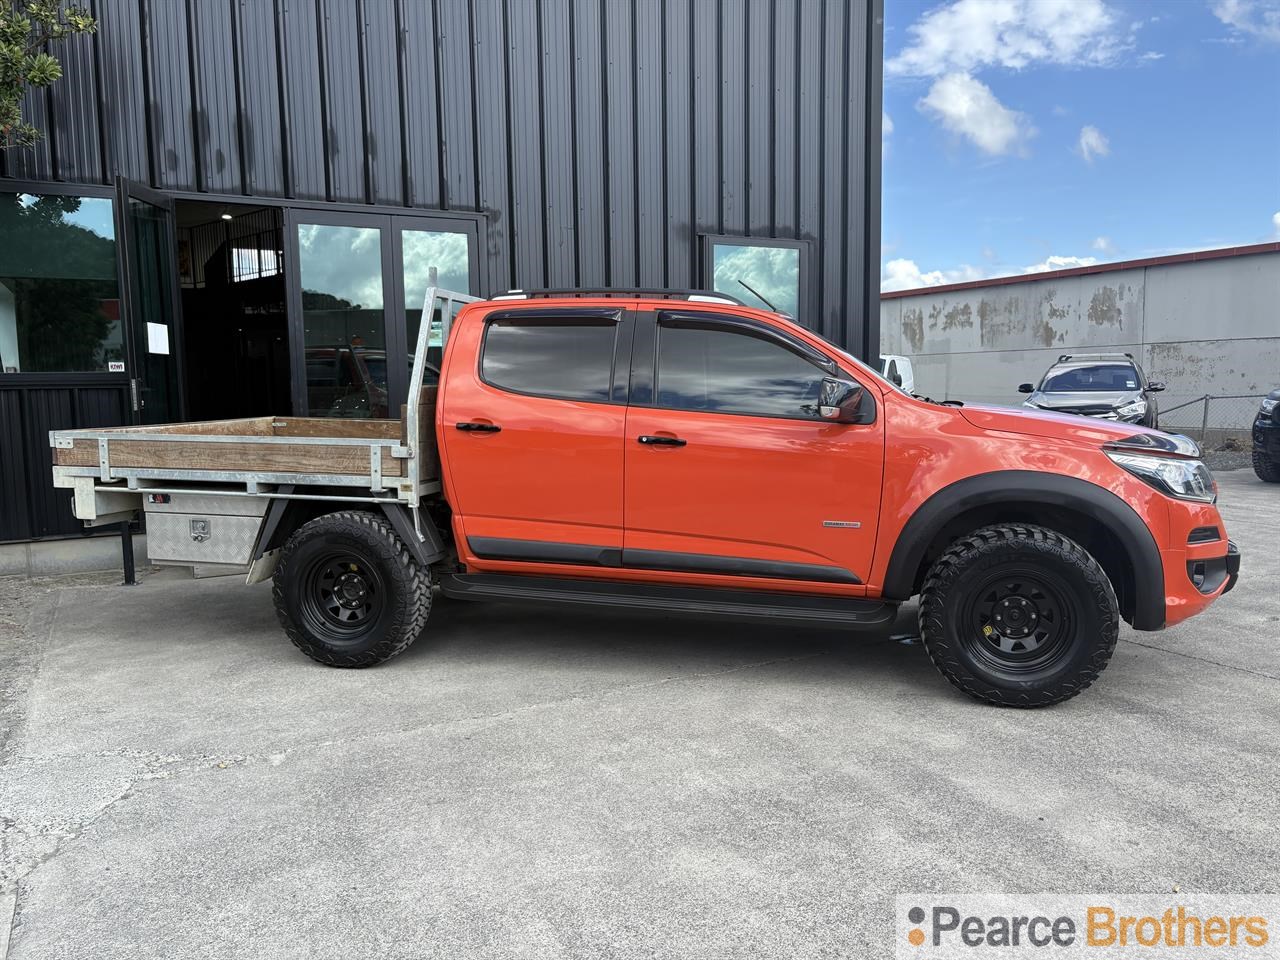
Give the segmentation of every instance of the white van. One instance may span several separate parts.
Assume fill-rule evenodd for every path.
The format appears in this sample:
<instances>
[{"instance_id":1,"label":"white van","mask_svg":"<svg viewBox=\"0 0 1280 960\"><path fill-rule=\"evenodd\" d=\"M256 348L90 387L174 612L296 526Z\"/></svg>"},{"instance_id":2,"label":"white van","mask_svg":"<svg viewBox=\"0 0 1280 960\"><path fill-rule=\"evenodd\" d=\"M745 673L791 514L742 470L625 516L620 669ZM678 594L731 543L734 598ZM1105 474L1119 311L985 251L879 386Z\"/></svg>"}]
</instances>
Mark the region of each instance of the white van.
<instances>
[{"instance_id":1,"label":"white van","mask_svg":"<svg viewBox=\"0 0 1280 960\"><path fill-rule=\"evenodd\" d=\"M883 377L898 386L908 394L913 394L915 390L913 368L910 360L904 356L892 355L880 356L880 366L879 371Z\"/></svg>"}]
</instances>

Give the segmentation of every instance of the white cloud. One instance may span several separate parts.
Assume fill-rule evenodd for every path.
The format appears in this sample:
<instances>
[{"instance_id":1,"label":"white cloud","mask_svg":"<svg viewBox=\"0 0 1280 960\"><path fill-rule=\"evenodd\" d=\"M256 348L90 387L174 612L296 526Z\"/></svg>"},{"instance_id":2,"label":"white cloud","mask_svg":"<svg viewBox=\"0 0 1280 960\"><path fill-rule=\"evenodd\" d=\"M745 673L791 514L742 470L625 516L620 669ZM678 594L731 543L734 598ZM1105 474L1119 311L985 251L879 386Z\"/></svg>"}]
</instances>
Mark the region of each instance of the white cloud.
<instances>
[{"instance_id":1,"label":"white cloud","mask_svg":"<svg viewBox=\"0 0 1280 960\"><path fill-rule=\"evenodd\" d=\"M1272 222L1277 236L1280 237L1280 212L1276 212L1272 217Z\"/></svg>"},{"instance_id":2,"label":"white cloud","mask_svg":"<svg viewBox=\"0 0 1280 960\"><path fill-rule=\"evenodd\" d=\"M1021 273L1028 274L1090 266L1099 262L1094 257L1056 256L1051 254L1042 262L1021 268Z\"/></svg>"},{"instance_id":3,"label":"white cloud","mask_svg":"<svg viewBox=\"0 0 1280 960\"><path fill-rule=\"evenodd\" d=\"M907 259L895 259L887 262L882 275L881 290L886 292L890 291L910 289L982 279L986 276L979 268L967 265L954 270L922 272L914 261Z\"/></svg>"},{"instance_id":4,"label":"white cloud","mask_svg":"<svg viewBox=\"0 0 1280 960\"><path fill-rule=\"evenodd\" d=\"M1081 129L1078 141L1077 151L1086 162L1092 164L1095 158L1109 155L1110 151L1109 140L1103 133L1094 126L1086 125Z\"/></svg>"},{"instance_id":5,"label":"white cloud","mask_svg":"<svg viewBox=\"0 0 1280 960\"><path fill-rule=\"evenodd\" d=\"M1023 267L996 265L984 268L966 264L954 269L923 271L914 260L903 258L891 260L886 263L882 272L881 291L886 292L914 289L1009 276L1034 274L1049 271L1089 266L1099 263L1095 257L1087 257L1049 255L1042 262Z\"/></svg>"},{"instance_id":6,"label":"white cloud","mask_svg":"<svg viewBox=\"0 0 1280 960\"><path fill-rule=\"evenodd\" d=\"M918 108L934 117L948 130L969 139L981 150L991 155L1002 155L1020 150L1036 132L1025 115L1010 109L999 101L989 87L969 74L953 73L939 77L933 84L925 97L918 102Z\"/></svg>"},{"instance_id":7,"label":"white cloud","mask_svg":"<svg viewBox=\"0 0 1280 960\"><path fill-rule=\"evenodd\" d=\"M1094 250L1097 250L1105 254L1110 253L1114 250L1110 237L1102 236L1098 236L1093 241L1091 245Z\"/></svg>"},{"instance_id":8,"label":"white cloud","mask_svg":"<svg viewBox=\"0 0 1280 960\"><path fill-rule=\"evenodd\" d=\"M1039 63L1076 66L1100 66L1115 62L1133 46L1132 31L1103 0L959 0L930 10L908 28L910 39L906 47L885 64L889 75L931 77L959 71L968 72L985 67L1022 68Z\"/></svg>"},{"instance_id":9,"label":"white cloud","mask_svg":"<svg viewBox=\"0 0 1280 960\"><path fill-rule=\"evenodd\" d=\"M1212 11L1216 17L1239 34L1245 34L1267 42L1280 43L1280 0L1213 0Z\"/></svg>"},{"instance_id":10,"label":"white cloud","mask_svg":"<svg viewBox=\"0 0 1280 960\"><path fill-rule=\"evenodd\" d=\"M883 137L887 137L893 133L894 129L894 125L890 115L885 111L882 115L882 133Z\"/></svg>"}]
</instances>

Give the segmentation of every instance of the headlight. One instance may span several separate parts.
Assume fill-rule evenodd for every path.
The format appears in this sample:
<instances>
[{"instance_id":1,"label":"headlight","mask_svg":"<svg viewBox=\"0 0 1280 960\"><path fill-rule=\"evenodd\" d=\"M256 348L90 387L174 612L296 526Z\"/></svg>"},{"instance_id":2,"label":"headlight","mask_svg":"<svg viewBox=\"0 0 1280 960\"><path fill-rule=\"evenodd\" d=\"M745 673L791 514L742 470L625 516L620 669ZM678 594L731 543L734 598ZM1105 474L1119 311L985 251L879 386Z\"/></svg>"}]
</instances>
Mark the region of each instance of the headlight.
<instances>
[{"instance_id":1,"label":"headlight","mask_svg":"<svg viewBox=\"0 0 1280 960\"><path fill-rule=\"evenodd\" d=\"M1118 465L1130 473L1164 493L1175 498L1212 503L1216 501L1217 488L1211 473L1202 461L1116 452L1108 450L1107 455Z\"/></svg>"},{"instance_id":2,"label":"headlight","mask_svg":"<svg viewBox=\"0 0 1280 960\"><path fill-rule=\"evenodd\" d=\"M1145 414L1147 410L1147 404L1145 400L1139 399L1117 408L1116 411L1118 415L1126 417L1133 416L1141 416Z\"/></svg>"},{"instance_id":3,"label":"headlight","mask_svg":"<svg viewBox=\"0 0 1280 960\"><path fill-rule=\"evenodd\" d=\"M1260 416L1265 417L1271 415L1278 403L1280 405L1280 399L1271 399L1269 398L1262 401L1260 409Z\"/></svg>"}]
</instances>

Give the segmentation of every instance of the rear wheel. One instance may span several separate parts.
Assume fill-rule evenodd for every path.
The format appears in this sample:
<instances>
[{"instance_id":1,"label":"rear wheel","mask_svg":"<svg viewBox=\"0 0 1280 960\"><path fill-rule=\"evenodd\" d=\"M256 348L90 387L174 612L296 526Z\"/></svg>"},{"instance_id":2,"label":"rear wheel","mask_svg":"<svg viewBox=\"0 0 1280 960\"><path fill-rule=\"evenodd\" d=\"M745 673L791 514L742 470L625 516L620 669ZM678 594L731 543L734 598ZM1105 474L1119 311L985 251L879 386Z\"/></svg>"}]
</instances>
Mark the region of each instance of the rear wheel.
<instances>
[{"instance_id":1,"label":"rear wheel","mask_svg":"<svg viewBox=\"0 0 1280 960\"><path fill-rule=\"evenodd\" d=\"M289 538L274 576L273 592L278 618L291 640L306 656L332 667L367 667L387 660L405 650L422 631L431 608L431 585L428 571L419 567L386 518L366 512L351 511L324 515L302 526Z\"/></svg>"},{"instance_id":2,"label":"rear wheel","mask_svg":"<svg viewBox=\"0 0 1280 960\"><path fill-rule=\"evenodd\" d=\"M1252 453L1253 468L1257 476L1263 481L1273 483L1280 483L1280 463L1267 457L1262 451L1254 449Z\"/></svg>"},{"instance_id":3,"label":"rear wheel","mask_svg":"<svg viewBox=\"0 0 1280 960\"><path fill-rule=\"evenodd\" d=\"M1109 579L1093 557L1075 542L1051 530L1031 525L1001 525L983 528L958 540L941 555L928 573L921 595L920 618L922 639L931 659L949 681L975 699L1004 706L1039 707L1069 699L1088 687L1105 668L1116 646L1120 618L1117 601Z\"/></svg>"}]
</instances>

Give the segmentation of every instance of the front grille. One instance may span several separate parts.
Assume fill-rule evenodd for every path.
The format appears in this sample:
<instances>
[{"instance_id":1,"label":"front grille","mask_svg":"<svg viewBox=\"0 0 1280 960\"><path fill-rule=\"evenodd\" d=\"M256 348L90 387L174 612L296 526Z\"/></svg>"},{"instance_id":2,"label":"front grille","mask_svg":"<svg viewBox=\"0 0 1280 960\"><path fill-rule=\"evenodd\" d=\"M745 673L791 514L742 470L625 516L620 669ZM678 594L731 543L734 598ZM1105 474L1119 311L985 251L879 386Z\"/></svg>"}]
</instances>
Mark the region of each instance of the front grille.
<instances>
[{"instance_id":1,"label":"front grille","mask_svg":"<svg viewBox=\"0 0 1280 960\"><path fill-rule=\"evenodd\" d=\"M1069 407L1051 408L1056 412L1076 414L1084 416L1103 416L1115 414L1114 408L1108 405L1089 405L1087 406L1077 406Z\"/></svg>"}]
</instances>

